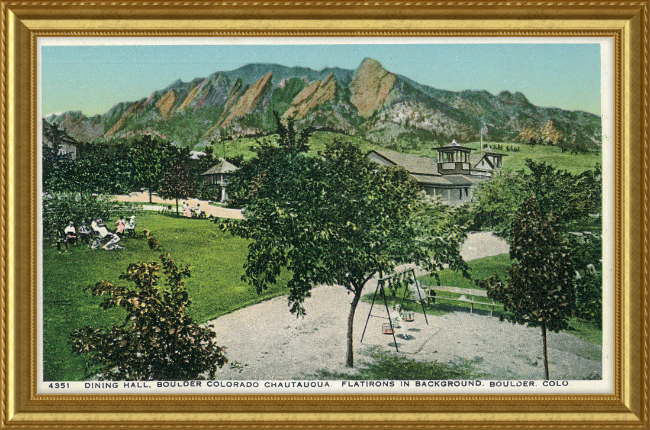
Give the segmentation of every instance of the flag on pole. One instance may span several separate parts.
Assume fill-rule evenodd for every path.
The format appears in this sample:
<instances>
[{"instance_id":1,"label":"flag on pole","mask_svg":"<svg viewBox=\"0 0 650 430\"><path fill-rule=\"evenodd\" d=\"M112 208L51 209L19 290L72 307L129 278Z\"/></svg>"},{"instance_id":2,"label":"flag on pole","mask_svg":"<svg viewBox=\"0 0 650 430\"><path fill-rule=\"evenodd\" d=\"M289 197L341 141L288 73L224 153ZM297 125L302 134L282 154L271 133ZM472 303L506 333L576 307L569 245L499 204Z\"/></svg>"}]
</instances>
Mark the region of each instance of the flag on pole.
<instances>
[{"instance_id":1,"label":"flag on pole","mask_svg":"<svg viewBox=\"0 0 650 430\"><path fill-rule=\"evenodd\" d=\"M481 131L482 136L483 135L487 135L488 131L488 128L486 123L483 123L483 127Z\"/></svg>"}]
</instances>

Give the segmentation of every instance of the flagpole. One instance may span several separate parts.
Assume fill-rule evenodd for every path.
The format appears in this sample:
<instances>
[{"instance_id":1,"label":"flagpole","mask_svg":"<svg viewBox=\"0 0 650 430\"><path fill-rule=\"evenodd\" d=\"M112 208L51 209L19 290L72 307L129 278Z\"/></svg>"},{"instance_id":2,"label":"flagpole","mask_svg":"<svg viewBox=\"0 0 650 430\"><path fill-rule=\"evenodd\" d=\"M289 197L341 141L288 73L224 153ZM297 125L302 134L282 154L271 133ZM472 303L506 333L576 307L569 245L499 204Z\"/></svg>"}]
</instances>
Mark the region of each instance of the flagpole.
<instances>
[{"instance_id":1,"label":"flagpole","mask_svg":"<svg viewBox=\"0 0 650 430\"><path fill-rule=\"evenodd\" d=\"M480 132L480 137L481 141L480 142L480 150L482 153L483 149L483 130L484 129L482 128ZM483 122L483 127L486 125Z\"/></svg>"}]
</instances>

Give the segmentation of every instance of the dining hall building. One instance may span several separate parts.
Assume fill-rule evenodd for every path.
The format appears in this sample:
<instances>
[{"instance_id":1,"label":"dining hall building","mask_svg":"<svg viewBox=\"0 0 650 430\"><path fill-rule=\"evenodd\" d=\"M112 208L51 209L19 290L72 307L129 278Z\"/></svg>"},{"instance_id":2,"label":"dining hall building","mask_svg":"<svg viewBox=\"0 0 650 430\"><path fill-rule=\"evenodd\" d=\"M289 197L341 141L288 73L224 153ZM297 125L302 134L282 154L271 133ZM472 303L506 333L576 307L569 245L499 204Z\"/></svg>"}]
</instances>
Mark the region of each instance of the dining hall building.
<instances>
[{"instance_id":1,"label":"dining hall building","mask_svg":"<svg viewBox=\"0 0 650 430\"><path fill-rule=\"evenodd\" d=\"M507 154L497 153L489 147L472 154L472 149L461 145L455 141L445 146L434 148L438 154L437 158L424 157L377 149L369 152L367 156L371 161L390 166L397 165L403 167L418 183L427 194L440 197L446 203L452 205L460 205L472 200L474 189L478 183L488 180L502 168L503 159Z\"/></svg>"}]
</instances>

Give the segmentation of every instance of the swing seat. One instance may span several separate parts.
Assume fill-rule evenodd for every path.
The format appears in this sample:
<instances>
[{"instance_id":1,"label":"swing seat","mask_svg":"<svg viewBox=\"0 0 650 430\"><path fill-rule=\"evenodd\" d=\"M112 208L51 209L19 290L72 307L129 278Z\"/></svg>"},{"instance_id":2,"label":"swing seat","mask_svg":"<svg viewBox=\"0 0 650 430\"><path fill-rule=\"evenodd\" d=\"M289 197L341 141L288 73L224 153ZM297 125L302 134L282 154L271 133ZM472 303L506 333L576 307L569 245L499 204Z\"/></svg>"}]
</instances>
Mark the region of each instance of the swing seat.
<instances>
[{"instance_id":1,"label":"swing seat","mask_svg":"<svg viewBox=\"0 0 650 430\"><path fill-rule=\"evenodd\" d=\"M408 322L413 322L415 319L415 315L413 311L403 311L401 315L403 321Z\"/></svg>"},{"instance_id":2,"label":"swing seat","mask_svg":"<svg viewBox=\"0 0 650 430\"><path fill-rule=\"evenodd\" d=\"M391 335L394 334L394 330L391 326L390 323L383 323L382 328L382 333L387 335Z\"/></svg>"}]
</instances>

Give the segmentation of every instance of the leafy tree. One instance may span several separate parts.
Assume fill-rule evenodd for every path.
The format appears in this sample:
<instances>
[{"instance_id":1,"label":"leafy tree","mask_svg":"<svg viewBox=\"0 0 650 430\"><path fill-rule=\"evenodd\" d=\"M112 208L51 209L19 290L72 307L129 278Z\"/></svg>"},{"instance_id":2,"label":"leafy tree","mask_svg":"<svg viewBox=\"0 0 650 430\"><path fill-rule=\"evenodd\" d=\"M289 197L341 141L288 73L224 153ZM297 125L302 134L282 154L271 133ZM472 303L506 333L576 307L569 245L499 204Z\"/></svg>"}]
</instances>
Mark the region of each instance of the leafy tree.
<instances>
[{"instance_id":1,"label":"leafy tree","mask_svg":"<svg viewBox=\"0 0 650 430\"><path fill-rule=\"evenodd\" d=\"M334 141L321 156L306 156L307 141L299 142L305 136L287 130L277 121L281 137L279 145L266 144L257 150L258 157L242 167L243 173L239 183L239 195L246 193L245 220L238 222L227 222L223 225L236 235L251 239L243 278L256 288L258 294L275 282L282 268L288 268L293 276L288 282L290 311L298 316L307 314L303 304L315 284L342 285L353 296L348 319L346 364L353 367L353 323L356 309L366 283L377 274L392 272L398 264L416 262L434 270L446 263L466 271L467 267L460 256L459 248L465 233L460 227L453 234L444 230L449 225L443 222L424 222L418 217L432 210L442 210L435 202L423 199L423 194L403 169L380 166L368 160L355 145Z\"/></svg>"},{"instance_id":2,"label":"leafy tree","mask_svg":"<svg viewBox=\"0 0 650 430\"><path fill-rule=\"evenodd\" d=\"M313 129L309 127L299 131L295 130L293 118L289 118L286 126L282 123L278 113L274 112L278 137L275 142L264 138L256 141L256 145L251 147L251 151L255 153L255 157L247 162L242 159L238 159L239 164L233 163L239 166L238 170L230 177L228 182L229 206L236 207L243 207L255 196L268 173L277 169L277 162L289 156L295 156L299 154L305 154L309 149L309 142Z\"/></svg>"},{"instance_id":3,"label":"leafy tree","mask_svg":"<svg viewBox=\"0 0 650 430\"><path fill-rule=\"evenodd\" d=\"M75 192L80 194L82 198L92 194L112 194L128 192L132 189L130 163L127 146L119 142L103 143L94 143L76 142L77 154L75 160L68 156L56 155L53 148L44 145L43 152L43 189L47 192Z\"/></svg>"},{"instance_id":4,"label":"leafy tree","mask_svg":"<svg viewBox=\"0 0 650 430\"><path fill-rule=\"evenodd\" d=\"M544 162L537 162L527 159L526 164L528 171L521 171L513 173L506 173L481 184L475 195L475 222L477 227L490 229L507 239L511 237L511 221L521 206L526 197L532 194L536 196L539 210L542 215L556 214L562 222L562 228L564 232L582 228L584 224L592 225L597 221L593 216L602 213L602 183L600 166L577 175L557 169Z\"/></svg>"},{"instance_id":5,"label":"leafy tree","mask_svg":"<svg viewBox=\"0 0 650 430\"><path fill-rule=\"evenodd\" d=\"M576 280L575 278L576 292L575 316L593 323L600 328L602 325L602 305L603 299L602 276L602 237L598 234L590 232L577 232L566 235L567 243L571 250L576 271Z\"/></svg>"},{"instance_id":6,"label":"leafy tree","mask_svg":"<svg viewBox=\"0 0 650 430\"><path fill-rule=\"evenodd\" d=\"M124 322L109 329L86 327L73 332L73 348L76 353L89 355L89 364L104 380L184 380L201 378L207 372L212 380L217 370L227 362L223 348L216 345L214 332L208 328L199 326L186 313L191 302L185 289L183 278L190 276L189 267L179 268L168 253L159 256L162 264L155 262L130 264L120 279L134 283L137 288L131 289L103 281L86 289L91 291L93 296L106 296L100 306L103 310L121 306L127 313ZM164 274L168 289L160 290L159 283L161 269Z\"/></svg>"},{"instance_id":7,"label":"leafy tree","mask_svg":"<svg viewBox=\"0 0 650 430\"><path fill-rule=\"evenodd\" d=\"M87 221L98 217L105 218L109 217L109 211L114 204L108 195L90 195L82 199L80 193L45 193L43 196L43 233L45 238L53 239L57 237L58 233L62 231L71 220L78 229L82 221Z\"/></svg>"},{"instance_id":8,"label":"leafy tree","mask_svg":"<svg viewBox=\"0 0 650 430\"><path fill-rule=\"evenodd\" d=\"M547 329L557 332L566 328L574 308L575 296L573 281L575 274L574 267L569 248L561 234L561 228L558 218L552 214L548 217L541 215L534 197L530 196L524 202L514 218L512 229L512 242L510 252L510 259L515 261L509 269L506 283L502 282L496 274L486 280L476 282L488 290L489 297L504 304L504 312L501 317L518 324L527 324L532 327L541 327L544 348L545 377L549 380Z\"/></svg>"},{"instance_id":9,"label":"leafy tree","mask_svg":"<svg viewBox=\"0 0 650 430\"><path fill-rule=\"evenodd\" d=\"M122 142L112 142L110 143L79 143L78 148L78 155L74 163L72 175L66 179L69 184L70 189L80 192L84 196L94 193L111 194L119 194L131 191L132 187L132 179L128 145Z\"/></svg>"},{"instance_id":10,"label":"leafy tree","mask_svg":"<svg viewBox=\"0 0 650 430\"><path fill-rule=\"evenodd\" d=\"M133 185L136 187L146 187L149 191L149 201L151 202L153 192L158 190L166 174L174 164L180 161L180 154L178 149L170 142L153 135L145 135L135 138L130 145L131 170L133 173Z\"/></svg>"},{"instance_id":11,"label":"leafy tree","mask_svg":"<svg viewBox=\"0 0 650 430\"><path fill-rule=\"evenodd\" d=\"M61 146L66 143L77 144L77 142L72 138L57 124L51 124L43 119L42 170L42 177L43 191L48 192L58 192L73 191L67 184L66 179L74 177L74 162L68 154L64 155L60 154Z\"/></svg>"},{"instance_id":12,"label":"leafy tree","mask_svg":"<svg viewBox=\"0 0 650 430\"><path fill-rule=\"evenodd\" d=\"M158 193L163 198L172 198L176 200L176 206L177 214L179 213L178 204L178 200L185 198L194 193L196 189L195 179L184 163L178 163L173 166L170 171L167 172L161 183Z\"/></svg>"}]
</instances>

